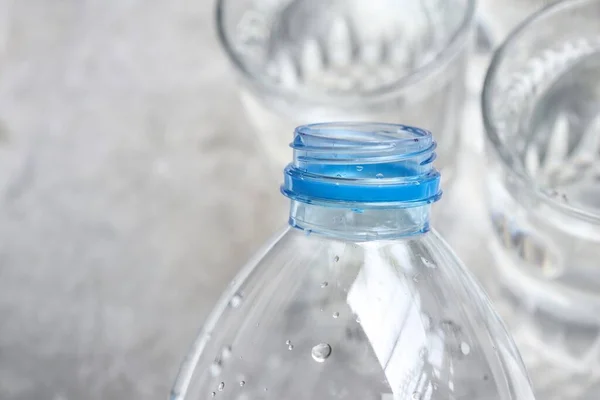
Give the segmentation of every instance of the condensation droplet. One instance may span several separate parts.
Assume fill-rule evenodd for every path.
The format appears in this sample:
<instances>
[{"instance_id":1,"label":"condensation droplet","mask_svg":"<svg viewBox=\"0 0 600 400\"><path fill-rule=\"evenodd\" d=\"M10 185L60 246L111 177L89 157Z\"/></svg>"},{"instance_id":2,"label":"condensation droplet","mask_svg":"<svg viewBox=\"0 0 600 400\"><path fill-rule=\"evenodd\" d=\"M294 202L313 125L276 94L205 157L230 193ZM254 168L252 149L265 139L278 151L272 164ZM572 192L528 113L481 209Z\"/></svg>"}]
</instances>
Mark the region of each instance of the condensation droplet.
<instances>
[{"instance_id":1,"label":"condensation droplet","mask_svg":"<svg viewBox=\"0 0 600 400\"><path fill-rule=\"evenodd\" d=\"M414 282L419 282L421 275L418 273L414 275L413 278L412 278Z\"/></svg>"},{"instance_id":2,"label":"condensation droplet","mask_svg":"<svg viewBox=\"0 0 600 400\"><path fill-rule=\"evenodd\" d=\"M220 382L218 386L218 390L221 391L223 391L225 386L225 383L224 382Z\"/></svg>"},{"instance_id":3,"label":"condensation droplet","mask_svg":"<svg viewBox=\"0 0 600 400\"><path fill-rule=\"evenodd\" d=\"M421 257L421 259L423 263L426 267L434 269L436 268L436 264L435 264L431 261L425 258L426 257Z\"/></svg>"},{"instance_id":4,"label":"condensation droplet","mask_svg":"<svg viewBox=\"0 0 600 400\"><path fill-rule=\"evenodd\" d=\"M230 346L225 346L222 351L222 357L223 359L227 359L227 358L231 357L232 353L232 347Z\"/></svg>"},{"instance_id":5,"label":"condensation droplet","mask_svg":"<svg viewBox=\"0 0 600 400\"><path fill-rule=\"evenodd\" d=\"M288 350L291 350L289 351L293 350L294 346L291 344L288 345Z\"/></svg>"},{"instance_id":6,"label":"condensation droplet","mask_svg":"<svg viewBox=\"0 0 600 400\"><path fill-rule=\"evenodd\" d=\"M385 176L381 173L379 173L374 176L378 179L381 179Z\"/></svg>"},{"instance_id":7,"label":"condensation droplet","mask_svg":"<svg viewBox=\"0 0 600 400\"><path fill-rule=\"evenodd\" d=\"M216 396L216 392L212 391L214 392L211 392L211 397L215 397Z\"/></svg>"},{"instance_id":8,"label":"condensation droplet","mask_svg":"<svg viewBox=\"0 0 600 400\"><path fill-rule=\"evenodd\" d=\"M356 322L360 324L361 322L361 321L360 317L357 317L356 320Z\"/></svg>"},{"instance_id":9,"label":"condensation droplet","mask_svg":"<svg viewBox=\"0 0 600 400\"><path fill-rule=\"evenodd\" d=\"M242 381L239 382L240 387L243 387L244 386L246 382L242 380Z\"/></svg>"},{"instance_id":10,"label":"condensation droplet","mask_svg":"<svg viewBox=\"0 0 600 400\"><path fill-rule=\"evenodd\" d=\"M421 395L418 391L414 391L416 392L413 392L412 397L413 400L421 400Z\"/></svg>"},{"instance_id":11,"label":"condensation droplet","mask_svg":"<svg viewBox=\"0 0 600 400\"><path fill-rule=\"evenodd\" d=\"M222 364L221 360L217 359L211 364L210 369L212 376L217 376L221 373L222 369Z\"/></svg>"},{"instance_id":12,"label":"condensation droplet","mask_svg":"<svg viewBox=\"0 0 600 400\"><path fill-rule=\"evenodd\" d=\"M428 314L423 314L422 317L422 324L425 331L429 331L432 329L433 323L431 316L427 315Z\"/></svg>"},{"instance_id":13,"label":"condensation droplet","mask_svg":"<svg viewBox=\"0 0 600 400\"><path fill-rule=\"evenodd\" d=\"M339 256L336 255L334 258L334 262L338 262L339 260Z\"/></svg>"},{"instance_id":14,"label":"condensation droplet","mask_svg":"<svg viewBox=\"0 0 600 400\"><path fill-rule=\"evenodd\" d=\"M356 170L359 172L363 170L363 166L356 166Z\"/></svg>"},{"instance_id":15,"label":"condensation droplet","mask_svg":"<svg viewBox=\"0 0 600 400\"><path fill-rule=\"evenodd\" d=\"M242 296L236 293L237 294L234 294L230 300L229 305L233 308L237 308L241 305L242 301Z\"/></svg>"},{"instance_id":16,"label":"condensation droplet","mask_svg":"<svg viewBox=\"0 0 600 400\"><path fill-rule=\"evenodd\" d=\"M467 355L469 354L471 350L470 346L466 342L462 342L460 345L461 352L465 355Z\"/></svg>"},{"instance_id":17,"label":"condensation droplet","mask_svg":"<svg viewBox=\"0 0 600 400\"><path fill-rule=\"evenodd\" d=\"M285 344L288 345L292 344L291 343L291 340L286 340Z\"/></svg>"},{"instance_id":18,"label":"condensation droplet","mask_svg":"<svg viewBox=\"0 0 600 400\"><path fill-rule=\"evenodd\" d=\"M325 281L321 283L321 288L324 288L328 286L328 282Z\"/></svg>"},{"instance_id":19,"label":"condensation droplet","mask_svg":"<svg viewBox=\"0 0 600 400\"><path fill-rule=\"evenodd\" d=\"M333 318L338 318L339 316L339 312L334 312L333 314Z\"/></svg>"},{"instance_id":20,"label":"condensation droplet","mask_svg":"<svg viewBox=\"0 0 600 400\"><path fill-rule=\"evenodd\" d=\"M321 363L325 361L331 354L332 350L330 345L326 343L321 343L319 344L314 346L311 351L311 354L314 360Z\"/></svg>"},{"instance_id":21,"label":"condensation droplet","mask_svg":"<svg viewBox=\"0 0 600 400\"><path fill-rule=\"evenodd\" d=\"M440 326L443 331L447 333L451 333L455 334L461 331L461 327L455 323L451 320L444 320L440 322Z\"/></svg>"},{"instance_id":22,"label":"condensation droplet","mask_svg":"<svg viewBox=\"0 0 600 400\"><path fill-rule=\"evenodd\" d=\"M264 389L265 392L269 390L268 389L266 386Z\"/></svg>"}]
</instances>

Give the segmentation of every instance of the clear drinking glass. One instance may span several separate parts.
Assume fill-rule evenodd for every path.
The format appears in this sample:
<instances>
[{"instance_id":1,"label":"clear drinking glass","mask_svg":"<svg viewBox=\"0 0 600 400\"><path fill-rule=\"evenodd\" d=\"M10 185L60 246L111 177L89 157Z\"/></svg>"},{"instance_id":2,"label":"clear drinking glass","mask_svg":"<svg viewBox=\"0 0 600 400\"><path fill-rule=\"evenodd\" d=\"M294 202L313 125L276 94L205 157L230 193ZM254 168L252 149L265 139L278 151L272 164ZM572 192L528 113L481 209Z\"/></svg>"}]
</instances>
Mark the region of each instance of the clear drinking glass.
<instances>
[{"instance_id":1,"label":"clear drinking glass","mask_svg":"<svg viewBox=\"0 0 600 400\"><path fill-rule=\"evenodd\" d=\"M293 143L294 159L285 170L282 193L290 199L289 228L268 244L236 277L217 305L182 366L171 396L173 400L221 399L360 400L533 400L532 389L516 347L481 289L450 248L429 225L430 204L440 199L440 175L433 166L436 146L429 131L403 125L335 123L298 127Z\"/></svg>"},{"instance_id":2,"label":"clear drinking glass","mask_svg":"<svg viewBox=\"0 0 600 400\"><path fill-rule=\"evenodd\" d=\"M495 232L491 246L498 276L487 289L509 325L528 366L539 399L600 399L600 23L600 0L577 0L557 3L535 14L514 31L494 56L485 81L482 103L488 146L489 174L487 178L489 208Z\"/></svg>"},{"instance_id":3,"label":"clear drinking glass","mask_svg":"<svg viewBox=\"0 0 600 400\"><path fill-rule=\"evenodd\" d=\"M461 120L464 94L464 77L476 0L220 0L217 4L217 21L220 40L241 81L241 97L261 144L275 164L273 171L279 171L290 160L289 133L300 124L335 120L397 122L415 124L436 132L440 167L448 178L458 144L458 131Z\"/></svg>"}]
</instances>

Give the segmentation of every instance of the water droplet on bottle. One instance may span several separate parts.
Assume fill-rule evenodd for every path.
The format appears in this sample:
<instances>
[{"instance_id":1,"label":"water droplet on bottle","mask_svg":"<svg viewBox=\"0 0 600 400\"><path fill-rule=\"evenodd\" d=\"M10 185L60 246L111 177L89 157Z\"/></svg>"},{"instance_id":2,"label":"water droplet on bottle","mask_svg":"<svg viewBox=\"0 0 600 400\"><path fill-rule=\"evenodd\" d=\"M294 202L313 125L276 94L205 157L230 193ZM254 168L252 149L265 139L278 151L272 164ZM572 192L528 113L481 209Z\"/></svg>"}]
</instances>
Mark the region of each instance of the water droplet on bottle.
<instances>
[{"instance_id":1,"label":"water droplet on bottle","mask_svg":"<svg viewBox=\"0 0 600 400\"><path fill-rule=\"evenodd\" d=\"M444 332L448 333L452 333L455 334L461 331L461 327L453 322L452 320L444 320L440 322L440 326Z\"/></svg>"},{"instance_id":2,"label":"water droplet on bottle","mask_svg":"<svg viewBox=\"0 0 600 400\"><path fill-rule=\"evenodd\" d=\"M338 262L339 260L339 256L336 255L334 258L334 262Z\"/></svg>"},{"instance_id":3,"label":"water droplet on bottle","mask_svg":"<svg viewBox=\"0 0 600 400\"><path fill-rule=\"evenodd\" d=\"M288 345L288 350L291 350L289 351L293 350L294 346L291 344Z\"/></svg>"},{"instance_id":4,"label":"water droplet on bottle","mask_svg":"<svg viewBox=\"0 0 600 400\"><path fill-rule=\"evenodd\" d=\"M244 382L243 380L239 382L241 388L242 387L245 385L245 380Z\"/></svg>"},{"instance_id":5,"label":"water droplet on bottle","mask_svg":"<svg viewBox=\"0 0 600 400\"><path fill-rule=\"evenodd\" d=\"M230 300L229 305L233 308L237 308L241 305L242 301L242 296L236 293L237 294L234 294Z\"/></svg>"},{"instance_id":6,"label":"water droplet on bottle","mask_svg":"<svg viewBox=\"0 0 600 400\"><path fill-rule=\"evenodd\" d=\"M324 288L328 286L328 282L325 281L321 283L321 288Z\"/></svg>"},{"instance_id":7,"label":"water droplet on bottle","mask_svg":"<svg viewBox=\"0 0 600 400\"><path fill-rule=\"evenodd\" d=\"M385 176L381 173L379 173L374 176L378 179L381 179Z\"/></svg>"},{"instance_id":8,"label":"water droplet on bottle","mask_svg":"<svg viewBox=\"0 0 600 400\"><path fill-rule=\"evenodd\" d=\"M216 396L216 392L212 391L214 392L211 392L211 397L215 397Z\"/></svg>"},{"instance_id":9,"label":"water droplet on bottle","mask_svg":"<svg viewBox=\"0 0 600 400\"><path fill-rule=\"evenodd\" d=\"M434 269L436 266L433 262L429 260L424 257L421 257L421 259L423 263L426 267Z\"/></svg>"},{"instance_id":10,"label":"water droplet on bottle","mask_svg":"<svg viewBox=\"0 0 600 400\"><path fill-rule=\"evenodd\" d=\"M339 312L334 312L333 314L333 318L338 318L339 316Z\"/></svg>"},{"instance_id":11,"label":"water droplet on bottle","mask_svg":"<svg viewBox=\"0 0 600 400\"><path fill-rule=\"evenodd\" d=\"M227 358L231 357L232 353L232 347L230 346L225 346L222 351L222 357L223 359L227 359Z\"/></svg>"},{"instance_id":12,"label":"water droplet on bottle","mask_svg":"<svg viewBox=\"0 0 600 400\"><path fill-rule=\"evenodd\" d=\"M288 345L292 344L291 343L291 340L286 340L285 344Z\"/></svg>"},{"instance_id":13,"label":"water droplet on bottle","mask_svg":"<svg viewBox=\"0 0 600 400\"><path fill-rule=\"evenodd\" d=\"M331 354L332 350L329 344L325 343L321 343L319 344L314 346L311 351L311 354L314 360L320 363L324 362Z\"/></svg>"},{"instance_id":14,"label":"water droplet on bottle","mask_svg":"<svg viewBox=\"0 0 600 400\"><path fill-rule=\"evenodd\" d=\"M357 317L356 320L356 322L360 324L361 322L361 321L360 317Z\"/></svg>"},{"instance_id":15,"label":"water droplet on bottle","mask_svg":"<svg viewBox=\"0 0 600 400\"><path fill-rule=\"evenodd\" d=\"M225 386L225 383L224 382L220 382L218 386L218 391L223 391Z\"/></svg>"},{"instance_id":16,"label":"water droplet on bottle","mask_svg":"<svg viewBox=\"0 0 600 400\"><path fill-rule=\"evenodd\" d=\"M356 166L356 170L359 172L363 170L363 166Z\"/></svg>"},{"instance_id":17,"label":"water droplet on bottle","mask_svg":"<svg viewBox=\"0 0 600 400\"><path fill-rule=\"evenodd\" d=\"M265 392L269 390L268 389L266 386L264 389Z\"/></svg>"},{"instance_id":18,"label":"water droplet on bottle","mask_svg":"<svg viewBox=\"0 0 600 400\"><path fill-rule=\"evenodd\" d=\"M429 315L425 314L423 314L422 317L422 324L425 331L430 331L433 325L433 323L432 319Z\"/></svg>"},{"instance_id":19,"label":"water droplet on bottle","mask_svg":"<svg viewBox=\"0 0 600 400\"><path fill-rule=\"evenodd\" d=\"M414 391L416 392L413 392L412 397L413 400L421 400L421 395L418 391Z\"/></svg>"},{"instance_id":20,"label":"water droplet on bottle","mask_svg":"<svg viewBox=\"0 0 600 400\"><path fill-rule=\"evenodd\" d=\"M460 345L461 352L465 355L467 355L469 354L471 349L469 345L465 342L462 342Z\"/></svg>"},{"instance_id":21,"label":"water droplet on bottle","mask_svg":"<svg viewBox=\"0 0 600 400\"><path fill-rule=\"evenodd\" d=\"M217 376L221 373L222 369L222 364L221 360L217 359L211 364L210 369L212 376Z\"/></svg>"},{"instance_id":22,"label":"water droplet on bottle","mask_svg":"<svg viewBox=\"0 0 600 400\"><path fill-rule=\"evenodd\" d=\"M417 274L414 275L412 279L413 279L414 282L419 282L419 280L421 276L418 272Z\"/></svg>"}]
</instances>

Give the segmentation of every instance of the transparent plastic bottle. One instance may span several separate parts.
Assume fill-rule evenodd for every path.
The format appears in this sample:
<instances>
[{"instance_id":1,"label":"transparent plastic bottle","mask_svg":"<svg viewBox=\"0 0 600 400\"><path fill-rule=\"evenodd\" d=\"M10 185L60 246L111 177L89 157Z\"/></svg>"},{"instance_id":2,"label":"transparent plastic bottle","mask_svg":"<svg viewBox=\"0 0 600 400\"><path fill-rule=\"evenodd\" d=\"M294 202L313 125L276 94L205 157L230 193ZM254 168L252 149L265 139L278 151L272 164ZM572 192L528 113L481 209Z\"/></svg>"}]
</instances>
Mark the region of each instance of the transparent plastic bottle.
<instances>
[{"instance_id":1,"label":"transparent plastic bottle","mask_svg":"<svg viewBox=\"0 0 600 400\"><path fill-rule=\"evenodd\" d=\"M433 167L435 143L430 133L417 128L390 124L339 123L310 125L296 128L293 144L294 161L285 170L282 191L291 201L289 227L256 256L234 280L210 316L181 369L172 393L172 399L335 399L484 400L533 399L529 381L516 348L482 290L442 239L429 226L430 204L440 198L439 174Z\"/></svg>"}]
</instances>

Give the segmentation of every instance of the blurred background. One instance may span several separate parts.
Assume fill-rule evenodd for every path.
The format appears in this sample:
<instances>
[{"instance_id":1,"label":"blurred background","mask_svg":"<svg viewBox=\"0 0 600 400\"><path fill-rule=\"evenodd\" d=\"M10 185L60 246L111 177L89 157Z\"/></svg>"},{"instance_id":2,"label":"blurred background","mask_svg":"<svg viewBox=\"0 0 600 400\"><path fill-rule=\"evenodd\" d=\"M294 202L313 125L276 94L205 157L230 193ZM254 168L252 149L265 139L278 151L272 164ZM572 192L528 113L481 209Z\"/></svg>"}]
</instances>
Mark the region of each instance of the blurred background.
<instances>
[{"instance_id":1,"label":"blurred background","mask_svg":"<svg viewBox=\"0 0 600 400\"><path fill-rule=\"evenodd\" d=\"M0 57L0 358L0 399L99 399L166 398L181 361L217 296L248 256L286 220L286 202L273 182L263 178L267 170L244 118L229 68L215 38L213 4L205 0L146 1L1 1L3 47Z\"/></svg>"}]
</instances>

